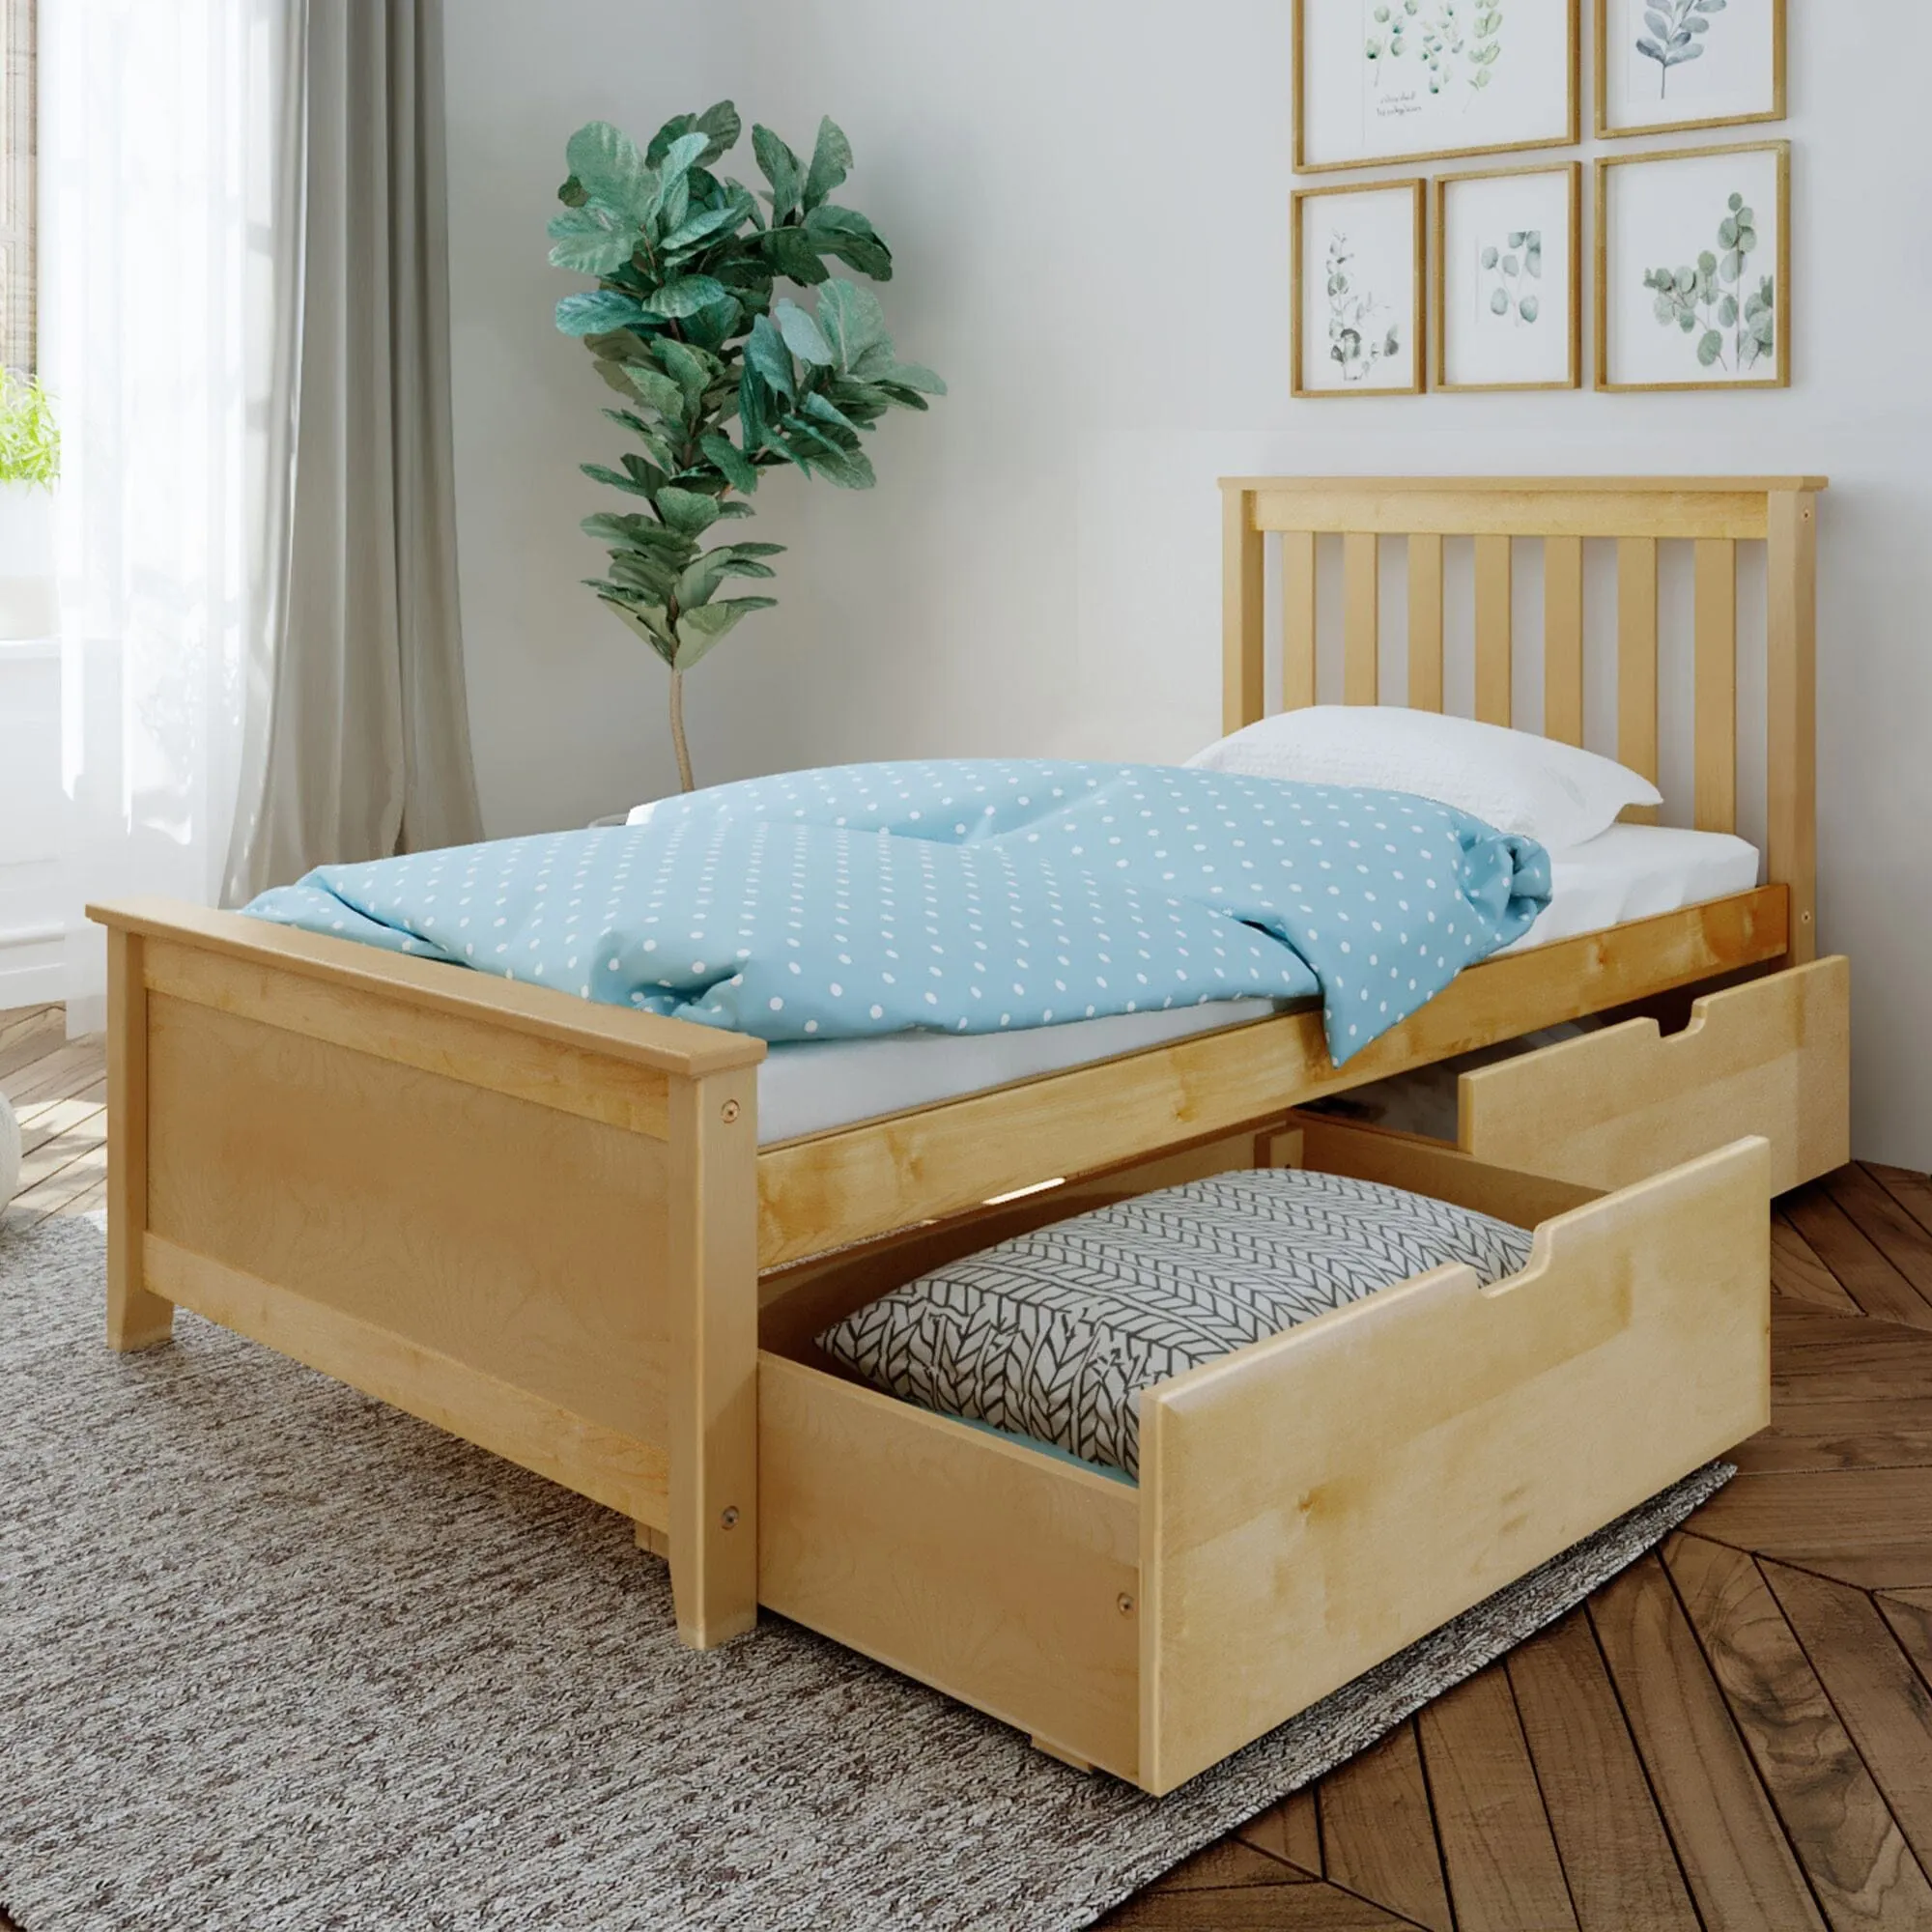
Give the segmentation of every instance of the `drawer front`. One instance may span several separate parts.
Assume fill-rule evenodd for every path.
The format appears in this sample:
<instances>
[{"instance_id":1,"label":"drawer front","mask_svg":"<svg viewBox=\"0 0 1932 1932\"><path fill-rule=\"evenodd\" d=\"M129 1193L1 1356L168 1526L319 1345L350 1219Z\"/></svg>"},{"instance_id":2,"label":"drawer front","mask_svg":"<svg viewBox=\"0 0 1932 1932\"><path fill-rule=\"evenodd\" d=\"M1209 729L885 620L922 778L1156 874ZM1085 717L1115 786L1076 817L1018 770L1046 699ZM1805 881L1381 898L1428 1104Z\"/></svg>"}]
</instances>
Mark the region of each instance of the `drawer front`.
<instances>
[{"instance_id":1,"label":"drawer front","mask_svg":"<svg viewBox=\"0 0 1932 1932\"><path fill-rule=\"evenodd\" d=\"M1750 1138L1542 1222L1526 1268L1486 1290L1468 1267L1441 1267L1178 1377L1141 1397L1142 1733L1139 1783L1162 1794L1270 1729L1765 1426L1769 1406L1769 1220L1765 1143ZM1358 1172L1357 1151L1373 1143L1381 1178L1400 1181L1406 1150L1453 1165L1455 1153L1350 1128L1310 1130L1310 1165Z\"/></svg>"},{"instance_id":2,"label":"drawer front","mask_svg":"<svg viewBox=\"0 0 1932 1932\"><path fill-rule=\"evenodd\" d=\"M1782 1193L1849 1160L1849 961L1836 955L1697 1000L1689 1028L1666 1038L1653 1020L1635 1020L1463 1075L1459 1084L1460 1146L1481 1161L1603 1189L1621 1187L1747 1134L1762 1135L1772 1146L1772 1192Z\"/></svg>"}]
</instances>

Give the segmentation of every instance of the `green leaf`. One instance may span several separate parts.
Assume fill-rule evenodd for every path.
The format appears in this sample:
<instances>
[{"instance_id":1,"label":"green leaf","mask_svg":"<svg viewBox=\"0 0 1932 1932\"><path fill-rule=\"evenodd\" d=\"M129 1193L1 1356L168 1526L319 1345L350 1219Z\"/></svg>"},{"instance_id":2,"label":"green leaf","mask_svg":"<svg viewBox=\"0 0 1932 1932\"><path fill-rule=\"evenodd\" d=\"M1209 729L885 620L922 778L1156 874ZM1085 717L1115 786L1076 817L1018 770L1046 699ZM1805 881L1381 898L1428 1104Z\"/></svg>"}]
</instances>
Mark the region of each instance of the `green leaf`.
<instances>
[{"instance_id":1,"label":"green leaf","mask_svg":"<svg viewBox=\"0 0 1932 1932\"><path fill-rule=\"evenodd\" d=\"M749 596L709 604L681 614L677 624L678 647L673 666L680 670L689 669L747 615L753 611L776 607L776 599L760 596Z\"/></svg>"},{"instance_id":2,"label":"green leaf","mask_svg":"<svg viewBox=\"0 0 1932 1932\"><path fill-rule=\"evenodd\" d=\"M796 384L790 355L778 329L767 316L759 316L754 321L746 347L747 363L776 393L788 398L796 394Z\"/></svg>"},{"instance_id":3,"label":"green leaf","mask_svg":"<svg viewBox=\"0 0 1932 1932\"><path fill-rule=\"evenodd\" d=\"M668 665L675 667L677 639L671 629L668 611L661 607L635 607L615 597L605 595L602 600Z\"/></svg>"},{"instance_id":4,"label":"green leaf","mask_svg":"<svg viewBox=\"0 0 1932 1932\"><path fill-rule=\"evenodd\" d=\"M753 153L760 170L770 185L774 217L780 221L799 210L803 190L803 182L799 158L774 131L760 123L753 127Z\"/></svg>"},{"instance_id":5,"label":"green leaf","mask_svg":"<svg viewBox=\"0 0 1932 1932\"><path fill-rule=\"evenodd\" d=\"M643 306L652 314L668 319L686 317L720 300L730 299L729 292L720 283L708 275L674 276L643 299Z\"/></svg>"},{"instance_id":6,"label":"green leaf","mask_svg":"<svg viewBox=\"0 0 1932 1932\"><path fill-rule=\"evenodd\" d=\"M1486 270L1494 270L1499 260L1499 251L1494 245L1483 247L1480 259L1481 267Z\"/></svg>"},{"instance_id":7,"label":"green leaf","mask_svg":"<svg viewBox=\"0 0 1932 1932\"><path fill-rule=\"evenodd\" d=\"M742 123L734 104L727 99L717 102L696 118L695 127L709 136L709 144L699 159L699 165L708 167L735 146L742 130Z\"/></svg>"},{"instance_id":8,"label":"green leaf","mask_svg":"<svg viewBox=\"0 0 1932 1932\"><path fill-rule=\"evenodd\" d=\"M719 513L717 501L712 497L666 485L658 491L654 504L667 526L684 535L696 537L717 521Z\"/></svg>"},{"instance_id":9,"label":"green leaf","mask_svg":"<svg viewBox=\"0 0 1932 1932\"><path fill-rule=\"evenodd\" d=\"M618 372L617 380L626 383L642 401L662 414L675 419L683 416L686 397L678 384L657 370L640 362L612 365Z\"/></svg>"},{"instance_id":10,"label":"green leaf","mask_svg":"<svg viewBox=\"0 0 1932 1932\"><path fill-rule=\"evenodd\" d=\"M610 123L596 121L577 130L567 145L567 161L571 174L590 195L640 222L656 185L655 176L631 138Z\"/></svg>"},{"instance_id":11,"label":"green leaf","mask_svg":"<svg viewBox=\"0 0 1932 1932\"><path fill-rule=\"evenodd\" d=\"M804 221L803 233L817 252L831 255L877 281L891 280L893 272L892 253L864 215L845 208L827 205L812 209Z\"/></svg>"},{"instance_id":12,"label":"green leaf","mask_svg":"<svg viewBox=\"0 0 1932 1932\"><path fill-rule=\"evenodd\" d=\"M807 211L814 210L846 180L853 162L852 150L844 132L827 116L821 120L812 157L803 189L803 205Z\"/></svg>"},{"instance_id":13,"label":"green leaf","mask_svg":"<svg viewBox=\"0 0 1932 1932\"><path fill-rule=\"evenodd\" d=\"M582 337L612 330L647 326L651 318L634 298L613 291L598 290L579 293L563 298L556 306L555 327L566 335Z\"/></svg>"},{"instance_id":14,"label":"green leaf","mask_svg":"<svg viewBox=\"0 0 1932 1932\"><path fill-rule=\"evenodd\" d=\"M867 352L883 346L888 361L893 351L880 303L871 293L838 277L826 282L818 298L818 324L834 353L837 365L841 371L854 372Z\"/></svg>"},{"instance_id":15,"label":"green leaf","mask_svg":"<svg viewBox=\"0 0 1932 1932\"><path fill-rule=\"evenodd\" d=\"M727 438L720 434L707 434L699 439L699 446L733 486L742 491L749 493L756 491L758 479L755 468Z\"/></svg>"},{"instance_id":16,"label":"green leaf","mask_svg":"<svg viewBox=\"0 0 1932 1932\"><path fill-rule=\"evenodd\" d=\"M780 226L768 230L765 237L765 248L775 271L803 286L815 286L827 280L830 272L824 266L819 254L802 229L794 226Z\"/></svg>"},{"instance_id":17,"label":"green leaf","mask_svg":"<svg viewBox=\"0 0 1932 1932\"><path fill-rule=\"evenodd\" d=\"M582 473L594 480L647 498L653 495L651 486L625 473L599 464L584 463L579 466Z\"/></svg>"},{"instance_id":18,"label":"green leaf","mask_svg":"<svg viewBox=\"0 0 1932 1932\"><path fill-rule=\"evenodd\" d=\"M692 413L699 410L713 375L713 365L691 347L672 338L661 338L654 346L659 359L679 386L684 403Z\"/></svg>"},{"instance_id":19,"label":"green leaf","mask_svg":"<svg viewBox=\"0 0 1932 1932\"><path fill-rule=\"evenodd\" d=\"M667 255L675 254L695 246L723 229L735 225L742 217L742 209L735 202L728 201L716 208L700 210L691 214L672 231L665 235L659 244L660 251Z\"/></svg>"},{"instance_id":20,"label":"green leaf","mask_svg":"<svg viewBox=\"0 0 1932 1932\"><path fill-rule=\"evenodd\" d=\"M1722 354L1723 338L1719 331L1714 328L1706 331L1700 339L1697 348L1697 355L1700 364L1707 367L1713 365Z\"/></svg>"},{"instance_id":21,"label":"green leaf","mask_svg":"<svg viewBox=\"0 0 1932 1932\"><path fill-rule=\"evenodd\" d=\"M806 311L787 299L781 298L774 306L773 315L787 349L802 361L817 366L833 366L837 359L834 351L812 317Z\"/></svg>"},{"instance_id":22,"label":"green leaf","mask_svg":"<svg viewBox=\"0 0 1932 1932\"><path fill-rule=\"evenodd\" d=\"M555 267L599 276L610 274L629 260L637 242L637 227L599 201L554 215L546 227L555 245L550 250L550 261Z\"/></svg>"},{"instance_id":23,"label":"green leaf","mask_svg":"<svg viewBox=\"0 0 1932 1932\"><path fill-rule=\"evenodd\" d=\"M1540 314L1540 298L1533 294L1522 296L1519 305L1519 311L1526 324L1535 324Z\"/></svg>"},{"instance_id":24,"label":"green leaf","mask_svg":"<svg viewBox=\"0 0 1932 1932\"><path fill-rule=\"evenodd\" d=\"M1502 317L1508 313L1510 304L1508 294L1499 288L1492 292L1490 300L1490 305L1492 313Z\"/></svg>"}]
</instances>

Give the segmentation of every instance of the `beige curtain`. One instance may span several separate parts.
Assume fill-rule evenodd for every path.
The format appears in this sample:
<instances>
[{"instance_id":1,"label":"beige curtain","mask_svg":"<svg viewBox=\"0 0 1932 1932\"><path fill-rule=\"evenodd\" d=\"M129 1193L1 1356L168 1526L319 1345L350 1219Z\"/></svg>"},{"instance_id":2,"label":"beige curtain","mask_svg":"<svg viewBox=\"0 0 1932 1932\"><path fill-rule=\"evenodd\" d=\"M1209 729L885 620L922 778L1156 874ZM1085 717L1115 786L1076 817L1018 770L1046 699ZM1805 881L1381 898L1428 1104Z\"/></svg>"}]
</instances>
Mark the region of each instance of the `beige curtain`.
<instances>
[{"instance_id":1,"label":"beige curtain","mask_svg":"<svg viewBox=\"0 0 1932 1932\"><path fill-rule=\"evenodd\" d=\"M364 860L481 838L469 734L458 602L449 384L440 0L308 0L300 9L294 87L302 162L289 177L300 200L299 291L284 351L289 363L287 491L266 532L274 595L251 678L242 796L225 894L232 904L324 863Z\"/></svg>"}]
</instances>

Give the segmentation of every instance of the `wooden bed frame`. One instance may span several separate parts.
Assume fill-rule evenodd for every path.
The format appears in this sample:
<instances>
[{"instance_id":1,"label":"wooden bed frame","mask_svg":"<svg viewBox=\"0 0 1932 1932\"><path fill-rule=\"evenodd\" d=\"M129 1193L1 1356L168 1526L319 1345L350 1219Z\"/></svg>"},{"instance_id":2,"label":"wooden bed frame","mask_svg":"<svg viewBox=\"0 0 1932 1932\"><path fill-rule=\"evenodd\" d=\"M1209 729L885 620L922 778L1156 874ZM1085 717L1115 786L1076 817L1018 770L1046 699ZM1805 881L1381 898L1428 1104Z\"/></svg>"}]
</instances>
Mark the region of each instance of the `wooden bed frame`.
<instances>
[{"instance_id":1,"label":"wooden bed frame","mask_svg":"<svg viewBox=\"0 0 1932 1932\"><path fill-rule=\"evenodd\" d=\"M1308 1009L761 1149L756 1144L756 1040L158 899L94 908L110 943L109 1339L124 1350L163 1341L177 1305L193 1310L619 1510L670 1564L680 1635L702 1647L748 1630L763 1601L813 1622L798 1478L773 1445L827 1429L875 1433L848 1466L966 1432L826 1377L800 1361L815 1315L928 1249L1067 1212L1094 1188L1133 1191L1288 1130L1290 1111L1318 1096L1559 1022L1771 969L1700 1004L1692 1031L1665 1037L1642 1019L1572 1043L1556 1083L1534 1056L1465 1078L1462 1154L1545 1205L1646 1175L1753 1130L1769 1139L1769 1185L1786 1186L1847 1158L1844 962L1815 963L1813 683L1816 479L1369 480L1243 479L1226 482L1226 723L1263 715L1266 539L1279 533L1285 701L1314 701L1316 539L1343 538L1347 701L1377 702L1378 544L1407 538L1409 703L1441 706L1443 539L1475 538L1477 715L1581 741L1584 539L1615 541L1620 756L1657 775L1659 541L1696 543L1694 823L1728 831L1736 807L1736 545L1763 541L1769 553L1769 884L1746 894L1482 964L1339 1072ZM1249 1700L1238 1722L1196 1708L1170 1622L1133 1692L1169 1715L1085 1757L1160 1789L1281 1699ZM1543 541L1545 720L1512 719L1511 548ZM1121 1525L1162 1504L1159 1473L1141 1496L1094 1477L1079 1507L1122 1576L1149 1559ZM1629 1508L1657 1471L1634 1455L1617 1482L1579 1488L1592 1522L1547 1510L1505 1557ZM1733 1231L1765 1175L1738 1151L1671 1193L1673 1225L1708 1187ZM1055 1739L1053 1725L824 1615L818 1625ZM1002 1464L1001 1510L1022 1490L1064 1519L1065 1500L1017 1451L980 1437L973 1468ZM1153 1471L1194 1398L1150 1392ZM1506 1425L1470 1468L1499 1489ZM1078 1619L1042 1641L1049 1663L1088 1638ZM1326 1657L1362 1666L1395 1624ZM1531 1093L1545 1110L1527 1146L1510 1130ZM1690 1434L1710 1454L1744 1399ZM1240 1383L1247 1350L1189 1387ZM1170 1567L1148 1593L1211 1587ZM800 1422L801 1376L826 1406Z\"/></svg>"}]
</instances>

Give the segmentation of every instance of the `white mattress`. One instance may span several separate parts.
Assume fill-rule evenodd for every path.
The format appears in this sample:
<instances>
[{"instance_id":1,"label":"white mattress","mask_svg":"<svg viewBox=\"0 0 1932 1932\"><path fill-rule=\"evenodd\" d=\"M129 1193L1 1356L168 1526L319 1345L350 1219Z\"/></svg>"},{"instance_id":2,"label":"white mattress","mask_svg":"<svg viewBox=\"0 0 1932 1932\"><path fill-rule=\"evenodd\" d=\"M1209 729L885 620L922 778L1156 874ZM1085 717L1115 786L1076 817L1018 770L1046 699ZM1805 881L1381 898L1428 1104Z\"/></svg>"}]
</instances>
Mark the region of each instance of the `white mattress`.
<instances>
[{"instance_id":1,"label":"white mattress","mask_svg":"<svg viewBox=\"0 0 1932 1932\"><path fill-rule=\"evenodd\" d=\"M774 1046L758 1071L759 1140L762 1145L813 1133L1161 1044L1196 1033L1251 1022L1276 1011L1275 1002L1248 999L1162 1012L1109 1017L997 1035L960 1037L917 1033L856 1040L787 1043ZM1508 951L1521 951L1751 889L1758 882L1759 855L1754 846L1731 836L1620 823L1585 845L1551 854L1553 899L1530 930Z\"/></svg>"}]
</instances>

